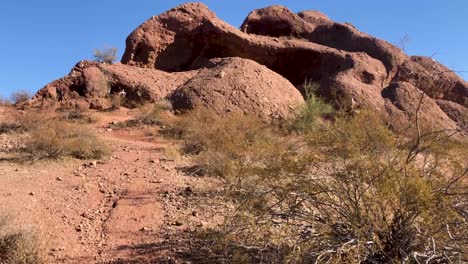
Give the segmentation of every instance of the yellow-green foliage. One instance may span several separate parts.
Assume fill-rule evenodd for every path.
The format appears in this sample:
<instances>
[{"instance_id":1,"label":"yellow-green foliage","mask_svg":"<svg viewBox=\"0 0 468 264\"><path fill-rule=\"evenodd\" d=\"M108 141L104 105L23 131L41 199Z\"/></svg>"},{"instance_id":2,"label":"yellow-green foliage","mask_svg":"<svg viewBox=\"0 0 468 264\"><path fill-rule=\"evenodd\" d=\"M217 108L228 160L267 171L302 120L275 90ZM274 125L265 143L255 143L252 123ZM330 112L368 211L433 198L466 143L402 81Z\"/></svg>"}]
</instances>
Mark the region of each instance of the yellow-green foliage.
<instances>
[{"instance_id":1,"label":"yellow-green foliage","mask_svg":"<svg viewBox=\"0 0 468 264\"><path fill-rule=\"evenodd\" d=\"M313 259L340 263L345 260L360 263L364 261L385 262L421 261L431 257L455 261L460 260L465 245L457 240L463 236L466 220L453 206L464 198L459 195L447 195L443 190L451 180L466 172L466 164L456 162L456 157L444 165L455 165L445 168L433 162L442 158L450 160L449 152L442 153L434 151L440 143L448 150L451 141L433 138L421 143L413 160L407 160L415 140L398 136L389 131L376 115L364 111L356 116L338 118L332 126L317 135L309 135L308 139L313 149L319 149L318 154L320 161L331 167L331 172L320 180L308 176L302 186L307 186L303 193L308 193L310 206L322 218L318 225L322 238L320 242L309 243L310 249L319 253ZM459 181L453 184L459 187L464 183ZM336 252L327 252L331 247ZM424 143L429 143L430 147L424 147ZM442 249L450 244L450 249ZM324 247L323 242L327 241L328 245ZM431 245L436 249L428 250ZM343 255L348 249L349 255Z\"/></svg>"},{"instance_id":2,"label":"yellow-green foliage","mask_svg":"<svg viewBox=\"0 0 468 264\"><path fill-rule=\"evenodd\" d=\"M329 104L325 102L316 95L316 91L318 88L318 84L314 83L307 82L304 84L304 88L306 95L306 100L304 105L300 106L296 114L296 118L290 121L289 127L291 130L303 133L304 132L312 131L313 129L317 128L317 122L320 118L333 113L334 111L333 107Z\"/></svg>"},{"instance_id":3,"label":"yellow-green foliage","mask_svg":"<svg viewBox=\"0 0 468 264\"><path fill-rule=\"evenodd\" d=\"M430 259L445 262L462 262L466 260L467 240L467 188L466 181L467 167L466 160L468 148L455 144L442 133L427 133L399 135L389 130L374 113L363 111L353 116L337 116L332 124L294 138L290 135L282 136L274 129L254 118L243 115L233 115L221 118L205 110L197 110L178 119L175 126L185 143L188 152L198 154L196 159L208 168L209 173L224 180L228 198L238 204L237 213L233 218L227 219L227 231L235 233L227 241L237 241L245 250L245 259L253 261L252 255L265 254L292 263L411 263L424 262ZM242 250L236 250L229 256L241 259ZM275 250L264 250L270 246Z\"/></svg>"},{"instance_id":4,"label":"yellow-green foliage","mask_svg":"<svg viewBox=\"0 0 468 264\"><path fill-rule=\"evenodd\" d=\"M286 152L290 143L284 141L285 139L275 134L273 129L256 117L235 113L222 117L218 116L206 109L196 109L178 118L173 122L170 130L184 140L184 152L191 154L198 154L197 158L198 162L205 166L211 174L219 177L228 182L233 181L236 176L235 182L242 181L239 175L247 173L246 169L252 172L258 167L262 167L273 159L277 159L281 153Z\"/></svg>"}]
</instances>

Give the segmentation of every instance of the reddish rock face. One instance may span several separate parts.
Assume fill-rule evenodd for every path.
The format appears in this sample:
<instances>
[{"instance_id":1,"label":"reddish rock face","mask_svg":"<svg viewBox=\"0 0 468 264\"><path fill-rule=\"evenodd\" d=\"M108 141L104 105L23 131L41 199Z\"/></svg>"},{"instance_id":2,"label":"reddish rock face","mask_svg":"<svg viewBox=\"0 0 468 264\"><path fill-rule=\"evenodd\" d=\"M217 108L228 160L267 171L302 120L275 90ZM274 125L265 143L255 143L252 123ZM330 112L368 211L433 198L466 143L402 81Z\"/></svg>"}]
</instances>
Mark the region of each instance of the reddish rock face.
<instances>
[{"instance_id":1,"label":"reddish rock face","mask_svg":"<svg viewBox=\"0 0 468 264\"><path fill-rule=\"evenodd\" d=\"M121 64L107 65L88 62L78 64L69 75L48 85L38 93L37 98L55 98L63 101L84 98L103 98L109 93L125 90L131 100L148 103L171 95L176 108L185 109L200 105L210 106L220 114L227 108L237 111L251 112L264 117L277 113L286 116L284 109L297 99L297 92L290 92L291 84L302 92L305 81L316 83L319 87L318 91L324 98L340 107L370 108L382 114L396 128L408 121L414 110L415 104L422 96L424 103L421 119L429 125L450 129L457 127L466 130L468 98L468 83L442 65L426 57L407 56L399 49L389 43L361 32L349 24L335 23L319 11L304 11L296 14L282 6L273 6L256 10L250 13L239 30L218 19L203 3L188 3L151 18L136 29L128 36L126 49ZM222 86L224 80L215 77L223 70L227 76L237 76ZM268 98L271 104L262 104L262 97ZM282 85L269 84L269 77ZM239 98L233 96L239 88L242 92ZM257 76L249 71L258 71L263 73Z\"/></svg>"},{"instance_id":2,"label":"reddish rock face","mask_svg":"<svg viewBox=\"0 0 468 264\"><path fill-rule=\"evenodd\" d=\"M238 58L225 58L211 60L209 67L203 70L177 89L170 98L175 110L185 110L200 107L206 107L221 115L231 112L239 112L257 116L265 120L278 119L284 119L288 117L296 107L304 103L304 99L295 87L286 79L262 65L250 60Z\"/></svg>"},{"instance_id":3,"label":"reddish rock face","mask_svg":"<svg viewBox=\"0 0 468 264\"><path fill-rule=\"evenodd\" d=\"M142 67L146 67L158 69L166 71L183 71L188 69L191 63L197 56L203 48L204 43L201 30L205 20L211 20L216 18L215 14L209 10L207 6L201 3L189 3L170 10L164 14L151 18L140 26L127 37L126 44L126 49L122 59L122 63Z\"/></svg>"},{"instance_id":4,"label":"reddish rock face","mask_svg":"<svg viewBox=\"0 0 468 264\"><path fill-rule=\"evenodd\" d=\"M352 52L364 52L373 58L381 61L384 65L388 73L386 80L388 84L397 70L398 64L402 63L406 58L402 51L390 44L359 31L353 26L349 24L334 23L329 18L317 11L305 11L296 15L285 7L274 6L256 10L251 13L244 22L241 28L245 32L253 34L275 37L296 37L336 49Z\"/></svg>"},{"instance_id":5,"label":"reddish rock face","mask_svg":"<svg viewBox=\"0 0 468 264\"><path fill-rule=\"evenodd\" d=\"M464 107L461 105L450 101L442 100L438 100L436 101L439 106L447 115L449 117L456 122L459 128L463 131L468 134L468 108Z\"/></svg>"},{"instance_id":6,"label":"reddish rock face","mask_svg":"<svg viewBox=\"0 0 468 264\"><path fill-rule=\"evenodd\" d=\"M393 121L396 129L403 129L405 124L409 123L414 117L419 105L419 111L418 116L424 129L441 130L439 129L455 130L457 129L457 125L438 105L435 101L410 83L404 82L396 82L393 83L382 91L382 95L386 100L385 105L390 121Z\"/></svg>"},{"instance_id":7,"label":"reddish rock face","mask_svg":"<svg viewBox=\"0 0 468 264\"><path fill-rule=\"evenodd\" d=\"M310 32L313 31L314 27L303 19L286 8L281 6L273 6L255 10L250 13L241 26L241 31L248 33L252 33L260 35L275 37L294 37L299 38L304 36Z\"/></svg>"},{"instance_id":8,"label":"reddish rock face","mask_svg":"<svg viewBox=\"0 0 468 264\"><path fill-rule=\"evenodd\" d=\"M372 83L376 80L381 80L386 73L381 71L381 63L364 54L352 53L341 51L298 39L282 39L246 34L216 18L204 5L197 6L201 9L195 15L192 11L193 4L187 4L167 12L158 17L154 17L135 30L129 37L127 43L133 43L152 44L151 48L147 50L144 56L142 50L135 49L138 44L127 46L123 62L138 66L143 61L144 66L170 71L182 71L204 67L210 59L221 57L239 57L253 60L264 65L288 79L296 86L302 85L306 80L326 83L338 73L352 69L358 75L367 76L364 81ZM179 21L181 14L185 14L183 20L191 20L186 16L192 16L193 24L186 24L178 23L178 27L169 26L161 21ZM370 64L368 68L358 67L363 72L357 72L356 65L363 65ZM279 12L289 12L279 7L274 7ZM180 41L170 36L183 36ZM144 58L143 60L128 59L133 57ZM156 32L163 32L164 36L157 35ZM149 36L156 36L150 41L148 40ZM171 39L172 43L160 40L166 40ZM167 56L175 59L166 60ZM154 27L148 28L149 24Z\"/></svg>"},{"instance_id":9,"label":"reddish rock face","mask_svg":"<svg viewBox=\"0 0 468 264\"><path fill-rule=\"evenodd\" d=\"M298 16L302 18L302 19L315 27L321 25L330 25L334 23L328 16L316 10L305 10L307 11L302 11L298 13Z\"/></svg>"},{"instance_id":10,"label":"reddish rock face","mask_svg":"<svg viewBox=\"0 0 468 264\"><path fill-rule=\"evenodd\" d=\"M197 73L196 71L192 71L180 73L169 73L152 69L141 68L120 64L116 64L112 65L87 61L81 61L72 70L70 74L47 85L36 94L35 99L52 99L60 102L64 102L80 98L94 104L97 102L102 106L103 99L113 94L117 94L122 91L126 93L126 98L134 104L138 104L157 101L166 97L180 85Z\"/></svg>"},{"instance_id":11,"label":"reddish rock face","mask_svg":"<svg viewBox=\"0 0 468 264\"><path fill-rule=\"evenodd\" d=\"M468 83L465 81L451 70L429 57L418 56L414 56L400 66L398 73L394 79L398 81L404 81L409 82L421 89L430 97L436 99L441 99L455 102L468 108Z\"/></svg>"},{"instance_id":12,"label":"reddish rock face","mask_svg":"<svg viewBox=\"0 0 468 264\"><path fill-rule=\"evenodd\" d=\"M86 61L82 61L75 66L69 75L49 84L38 92L35 97L36 105L43 105L44 101L59 101L62 108L72 109L77 105L88 105L84 108L103 109L111 107L109 96L118 94L123 91L130 106L153 102L170 97L176 110L190 109L196 107L207 107L219 114L236 111L255 115L267 121L274 119L283 119L289 116L297 106L304 102L302 95L289 81L266 67L253 61L239 58L212 59L203 70L170 73L148 68L142 68L119 64L112 65Z\"/></svg>"}]
</instances>

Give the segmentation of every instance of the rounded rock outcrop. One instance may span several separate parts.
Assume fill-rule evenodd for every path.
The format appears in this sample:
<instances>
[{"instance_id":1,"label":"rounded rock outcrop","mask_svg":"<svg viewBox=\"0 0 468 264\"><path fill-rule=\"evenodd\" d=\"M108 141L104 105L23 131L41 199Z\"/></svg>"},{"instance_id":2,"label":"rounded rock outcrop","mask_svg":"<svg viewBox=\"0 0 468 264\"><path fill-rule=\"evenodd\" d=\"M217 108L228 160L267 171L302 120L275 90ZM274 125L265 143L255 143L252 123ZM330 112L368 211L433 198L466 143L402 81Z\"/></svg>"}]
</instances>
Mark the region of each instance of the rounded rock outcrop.
<instances>
[{"instance_id":1,"label":"rounded rock outcrop","mask_svg":"<svg viewBox=\"0 0 468 264\"><path fill-rule=\"evenodd\" d=\"M187 110L202 107L207 108L218 114L223 115L230 112L239 112L260 117L265 120L280 119L289 117L295 108L304 102L303 98L296 88L286 79L262 65L250 60L238 58L212 59L207 67L180 87L169 97L175 110Z\"/></svg>"}]
</instances>

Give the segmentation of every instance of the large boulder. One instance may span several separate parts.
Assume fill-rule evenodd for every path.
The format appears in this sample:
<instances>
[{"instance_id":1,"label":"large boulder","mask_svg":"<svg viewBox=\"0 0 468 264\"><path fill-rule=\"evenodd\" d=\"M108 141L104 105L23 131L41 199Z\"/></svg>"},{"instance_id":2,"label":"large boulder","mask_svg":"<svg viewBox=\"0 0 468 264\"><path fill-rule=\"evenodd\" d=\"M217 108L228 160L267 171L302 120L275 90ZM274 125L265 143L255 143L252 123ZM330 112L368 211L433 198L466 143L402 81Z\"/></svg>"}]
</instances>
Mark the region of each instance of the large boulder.
<instances>
[{"instance_id":1,"label":"large boulder","mask_svg":"<svg viewBox=\"0 0 468 264\"><path fill-rule=\"evenodd\" d=\"M274 38L254 35L244 33L217 18L205 5L191 3L180 6L161 15L150 19L131 33L127 40L127 47L122 62L132 65L137 65L169 71L182 71L204 67L211 58L239 57L253 60L264 65L283 76L296 86L302 85L306 80L321 82L334 77L337 73L349 70L358 65L378 65L382 64L363 53L348 52L297 39ZM366 68L364 73L353 70L357 75L369 75L368 80L379 80L386 76L386 71L381 72L379 65L376 70L371 67ZM185 21L192 21L192 23L185 23Z\"/></svg>"},{"instance_id":2,"label":"large boulder","mask_svg":"<svg viewBox=\"0 0 468 264\"><path fill-rule=\"evenodd\" d=\"M145 22L135 30L127 37L126 44L126 49L122 58L122 63L133 65L158 69L166 71L182 71L187 70L203 49L204 45L204 41L201 31L204 21L216 19L216 15L205 5L201 3L188 3L172 9L163 14L153 17Z\"/></svg>"},{"instance_id":3,"label":"large boulder","mask_svg":"<svg viewBox=\"0 0 468 264\"><path fill-rule=\"evenodd\" d=\"M311 25L315 27L322 25L330 25L334 23L328 16L317 10L306 10L298 13L297 15L307 22Z\"/></svg>"},{"instance_id":4,"label":"large boulder","mask_svg":"<svg viewBox=\"0 0 468 264\"><path fill-rule=\"evenodd\" d=\"M175 110L185 110L202 107L212 110L218 114L223 115L230 112L239 112L257 116L265 120L280 119L287 118L293 111L296 107L304 102L303 98L296 88L286 79L262 65L250 60L238 58L212 59L207 68L202 70L196 75L181 86L173 93L170 99Z\"/></svg>"},{"instance_id":5,"label":"large boulder","mask_svg":"<svg viewBox=\"0 0 468 264\"><path fill-rule=\"evenodd\" d=\"M276 5L265 8L255 10L250 13L241 26L243 32L274 37L295 37L297 38L305 36L315 29L313 26L291 11L283 6Z\"/></svg>"},{"instance_id":6,"label":"large boulder","mask_svg":"<svg viewBox=\"0 0 468 264\"><path fill-rule=\"evenodd\" d=\"M404 62L406 57L402 51L389 43L359 31L353 26L347 23L343 24L334 22L320 12L314 11L306 11L296 14L284 7L278 6L273 6L255 10L251 12L241 26L241 30L248 33L253 34L275 37L295 37L337 49L352 52L363 52L383 63L388 73L385 84L389 83L397 71L398 65Z\"/></svg>"},{"instance_id":7,"label":"large boulder","mask_svg":"<svg viewBox=\"0 0 468 264\"><path fill-rule=\"evenodd\" d=\"M232 111L243 112L258 116L266 120L281 119L288 117L298 105L304 102L302 95L289 81L266 67L250 60L238 58L226 58L222 59L213 59L207 62L206 67L200 70L170 73L149 68L143 68L120 64L112 65L88 61L79 62L68 75L47 85L37 93L34 99L36 106L43 106L45 101L59 102L61 108L74 108L78 105L82 108L87 108L105 109L111 107L108 99L112 96L124 92L126 99L127 106L131 106L158 101L162 99L170 98L176 110L190 109L196 107L207 107L220 114Z\"/></svg>"}]
</instances>

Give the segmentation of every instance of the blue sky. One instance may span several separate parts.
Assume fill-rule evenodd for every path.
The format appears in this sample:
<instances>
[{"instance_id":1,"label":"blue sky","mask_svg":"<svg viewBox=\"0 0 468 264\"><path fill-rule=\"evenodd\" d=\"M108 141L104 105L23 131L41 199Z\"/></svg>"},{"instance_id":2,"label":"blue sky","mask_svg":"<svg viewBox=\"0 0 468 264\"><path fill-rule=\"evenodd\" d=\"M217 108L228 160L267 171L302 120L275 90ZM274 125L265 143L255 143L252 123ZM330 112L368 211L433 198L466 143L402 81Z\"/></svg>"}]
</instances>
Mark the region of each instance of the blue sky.
<instances>
[{"instance_id":1,"label":"blue sky","mask_svg":"<svg viewBox=\"0 0 468 264\"><path fill-rule=\"evenodd\" d=\"M83 59L91 59L93 50L106 45L118 47L120 56L125 48L125 39L131 31L148 18L161 13L185 1L139 0L85 0L75 1L53 0L4 0L0 7L0 96L7 97L12 91L23 89L35 92L49 82L67 74L76 62ZM255 0L235 1L207 0L202 2L206 3L219 17L235 26L239 26L252 9L278 4L286 6L294 11L313 9L322 11L336 21L353 23L358 29L395 44L405 37L410 37L405 50L412 55L424 55L431 56L456 71L468 70L468 0L396 0L388 1L366 0ZM460 73L467 80L468 71Z\"/></svg>"}]
</instances>

